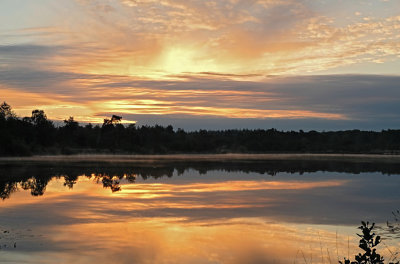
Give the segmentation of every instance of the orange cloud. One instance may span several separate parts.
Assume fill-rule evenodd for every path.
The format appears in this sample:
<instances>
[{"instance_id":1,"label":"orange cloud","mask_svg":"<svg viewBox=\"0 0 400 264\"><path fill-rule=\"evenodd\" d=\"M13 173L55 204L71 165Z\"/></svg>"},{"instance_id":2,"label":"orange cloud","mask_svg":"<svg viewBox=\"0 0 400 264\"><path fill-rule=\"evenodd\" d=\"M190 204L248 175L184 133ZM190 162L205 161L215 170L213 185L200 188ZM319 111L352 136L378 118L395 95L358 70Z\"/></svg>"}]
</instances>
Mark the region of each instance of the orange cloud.
<instances>
[{"instance_id":1,"label":"orange cloud","mask_svg":"<svg viewBox=\"0 0 400 264\"><path fill-rule=\"evenodd\" d=\"M338 23L341 18L317 9L305 1L282 1L278 0L254 1L234 0L199 1L167 0L160 1L146 0L79 0L59 5L53 10L59 19L39 25L10 29L0 45L0 78L4 100L8 101L23 115L27 115L31 108L47 108L49 117L61 120L73 114L77 120L96 122L101 122L106 112L118 112L131 115L173 115L206 116L233 118L286 118L290 119L315 118L334 120L348 120L352 114L328 103L319 103L314 99L310 102L302 95L282 95L269 84L264 90L265 76L278 75L301 75L323 72L349 65L363 70L363 65L379 64L390 73L394 71L387 62L397 63L400 57L399 15L384 15L363 20L354 15L359 9L349 13L355 18ZM32 98L39 97L34 104L22 100L18 103L16 98L20 98L22 91L29 92ZM230 89L223 89L232 80L239 81ZM217 80L214 87L201 81ZM255 84L259 84L257 89L246 88ZM68 109L63 115L58 108ZM44 100L45 96L57 101ZM74 15L70 16L72 8Z\"/></svg>"},{"instance_id":2,"label":"orange cloud","mask_svg":"<svg viewBox=\"0 0 400 264\"><path fill-rule=\"evenodd\" d=\"M341 27L334 24L332 18L314 12L306 4L295 1L215 1L207 2L185 1L137 1L123 0L122 13L138 15L131 19L115 17L115 14L106 15L100 24L95 22L93 28L103 29L85 33L92 39L103 39L97 47L105 50L104 54L113 54L109 59L102 56L97 57L104 63L94 60L81 64L80 70L93 73L115 73L153 77L186 72L198 72L207 71L240 74L301 74L329 69L361 62L376 62L378 57L386 61L388 55L398 54L399 30L395 22L398 17L385 17L363 22L350 23ZM261 14L269 14L268 18ZM111 34L112 38L104 37ZM274 14L279 11L279 16Z\"/></svg>"}]
</instances>

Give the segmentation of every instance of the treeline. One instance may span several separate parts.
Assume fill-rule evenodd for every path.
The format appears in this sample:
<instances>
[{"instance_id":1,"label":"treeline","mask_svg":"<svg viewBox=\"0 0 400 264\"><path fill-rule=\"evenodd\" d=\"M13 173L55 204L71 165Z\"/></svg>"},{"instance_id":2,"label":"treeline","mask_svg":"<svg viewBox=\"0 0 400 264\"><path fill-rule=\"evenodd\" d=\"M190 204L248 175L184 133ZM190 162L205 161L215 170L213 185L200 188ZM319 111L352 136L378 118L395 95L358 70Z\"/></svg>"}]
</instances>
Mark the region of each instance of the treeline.
<instances>
[{"instance_id":1,"label":"treeline","mask_svg":"<svg viewBox=\"0 0 400 264\"><path fill-rule=\"evenodd\" d=\"M383 130L379 132L354 130L330 132L279 131L275 129L240 130L236 129L232 130L215 131L203 130L188 132L181 129L176 130L171 126L138 126L134 124L126 125L121 124L122 117L113 115L111 119L105 119L103 125L81 125L71 117L63 122L63 126L56 126L52 121L48 120L43 110L33 110L31 117L17 117L9 105L4 102L0 107L0 156L23 156L39 154L66 154L89 153L154 154L187 153L315 153L383 153L400 154L400 130Z\"/></svg>"}]
</instances>

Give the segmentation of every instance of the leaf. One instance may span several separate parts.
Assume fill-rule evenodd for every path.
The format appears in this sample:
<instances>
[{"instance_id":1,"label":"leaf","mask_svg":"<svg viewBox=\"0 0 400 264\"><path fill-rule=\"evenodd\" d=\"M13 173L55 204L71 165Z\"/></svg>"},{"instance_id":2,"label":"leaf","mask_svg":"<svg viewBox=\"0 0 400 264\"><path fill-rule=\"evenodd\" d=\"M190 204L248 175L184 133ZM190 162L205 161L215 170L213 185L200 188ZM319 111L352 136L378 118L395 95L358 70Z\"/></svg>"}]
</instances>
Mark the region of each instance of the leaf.
<instances>
[{"instance_id":1,"label":"leaf","mask_svg":"<svg viewBox=\"0 0 400 264\"><path fill-rule=\"evenodd\" d=\"M375 246L379 244L381 241L381 237L378 235L375 240Z\"/></svg>"}]
</instances>

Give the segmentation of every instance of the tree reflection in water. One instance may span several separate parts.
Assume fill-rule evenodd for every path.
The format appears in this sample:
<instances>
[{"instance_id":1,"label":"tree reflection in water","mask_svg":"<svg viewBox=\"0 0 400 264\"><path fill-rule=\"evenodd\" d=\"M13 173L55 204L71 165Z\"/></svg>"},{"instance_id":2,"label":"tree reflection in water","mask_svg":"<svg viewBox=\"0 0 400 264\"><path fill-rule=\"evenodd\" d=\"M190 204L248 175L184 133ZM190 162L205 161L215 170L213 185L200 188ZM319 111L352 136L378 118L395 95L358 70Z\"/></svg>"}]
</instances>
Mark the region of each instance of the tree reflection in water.
<instances>
[{"instance_id":1,"label":"tree reflection in water","mask_svg":"<svg viewBox=\"0 0 400 264\"><path fill-rule=\"evenodd\" d=\"M310 250L305 252L306 259L317 254L321 238L313 235L313 230L326 230L321 237L329 249L335 244L335 231L340 250L348 246L346 236L338 236L333 227L347 228L362 218L377 221L382 227L377 232L384 237L397 239L396 230L400 212L394 212L395 219L387 223L389 230L384 230L382 225L387 219L385 214L398 204L398 190L399 177L380 176L400 173L400 164L392 162L377 163L346 161L295 161L291 160L245 161L229 162L194 162L90 163L86 162L42 163L16 163L0 164L0 199L11 198L2 209L2 220L9 231L11 226L24 224L28 227L47 231L50 224L54 233L44 240L56 245L54 237L63 237L65 241L58 242L59 249L70 249L70 245L77 245L77 255L84 254L89 249L97 250L105 240L112 242L107 249L113 249L132 241L132 237L141 237L140 242L147 240L152 251L154 244L173 246L164 251L171 257L171 250L177 250L175 235L179 236L179 244L193 248L200 248L201 252L221 253L221 258L233 257L242 260L249 258L240 251L244 243L247 247L242 251L261 258L256 260L267 264L272 251L278 259L295 254L297 249L310 246ZM25 244L18 241L18 254L24 250L24 245L37 245L41 238L34 237ZM48 191L48 199L26 198L29 192L36 197ZM12 195L19 190L27 190L26 195ZM353 242L351 252L357 253L357 241ZM125 248L116 254L124 254L133 250ZM11 247L16 240L12 237L7 245ZM62 193L75 187L75 192ZM214 247L215 243L221 245L221 249ZM109 194L121 191L117 196ZM389 261L388 253L382 252ZM147 252L138 246L138 251ZM252 261L237 261L238 264ZM121 236L110 235L120 232ZM343 253L336 253L342 259ZM365 172L378 172L371 175ZM99 191L102 185L106 190ZM388 245L392 248L397 242ZM334 172L325 174L320 171ZM339 235L346 231L339 230ZM161 178L175 177L167 180Z\"/></svg>"},{"instance_id":2,"label":"tree reflection in water","mask_svg":"<svg viewBox=\"0 0 400 264\"><path fill-rule=\"evenodd\" d=\"M176 162L150 162L132 165L124 163L86 163L82 162L64 163L51 163L41 162L25 164L16 162L4 164L0 164L0 198L3 200L9 198L11 194L21 189L30 191L33 196L40 196L44 194L47 184L53 179L64 179L64 186L72 189L77 182L80 176L86 177L93 180L114 192L121 191L121 182L125 182L134 183L139 176L144 180L151 178L156 179L164 177L172 177L175 171L177 175L181 175L188 170L195 170L201 174L205 174L209 171L216 171L254 173L265 174L273 176L279 173L308 173L320 171L337 172L343 172L357 174L365 172L378 172L389 175L394 174L400 174L400 164L388 162L377 162L373 163L366 161L330 160L275 160L253 161L242 160L233 162L221 161L192 161L188 162L184 161Z\"/></svg>"},{"instance_id":3,"label":"tree reflection in water","mask_svg":"<svg viewBox=\"0 0 400 264\"><path fill-rule=\"evenodd\" d=\"M58 175L49 177L38 175L27 178L24 177L15 179L11 179L7 181L0 180L0 197L2 200L10 198L11 194L18 191L20 188L24 190L30 190L32 196L41 196L45 193L46 187L49 182L55 178L58 179L64 179L64 185L70 189L72 189L77 182L79 176L84 176L90 179L92 179L97 183L101 183L104 188L109 188L112 192L116 192L121 190L120 184L121 180L126 180L127 182L134 183L136 179L136 174L110 175L106 173L98 173L100 174L80 175Z\"/></svg>"}]
</instances>

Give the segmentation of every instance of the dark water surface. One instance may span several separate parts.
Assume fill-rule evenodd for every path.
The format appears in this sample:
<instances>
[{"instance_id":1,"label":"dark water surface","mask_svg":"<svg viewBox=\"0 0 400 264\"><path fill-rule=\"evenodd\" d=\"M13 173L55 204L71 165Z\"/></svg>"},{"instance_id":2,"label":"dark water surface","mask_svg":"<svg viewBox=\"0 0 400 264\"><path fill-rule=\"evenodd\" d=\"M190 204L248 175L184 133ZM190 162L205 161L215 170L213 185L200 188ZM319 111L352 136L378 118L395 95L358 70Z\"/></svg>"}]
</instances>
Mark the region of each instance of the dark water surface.
<instances>
[{"instance_id":1,"label":"dark water surface","mask_svg":"<svg viewBox=\"0 0 400 264\"><path fill-rule=\"evenodd\" d=\"M294 160L244 161L230 162L162 162L138 163L116 162L2 162L0 166L0 263L242 263L337 263L337 259L358 253L357 227L362 219L378 223L381 228L376 231L384 237L384 242L379 249L389 259L392 253L400 248L399 232L392 233L385 222L396 223L391 212L400 208L400 164L339 161L298 161Z\"/></svg>"}]
</instances>

